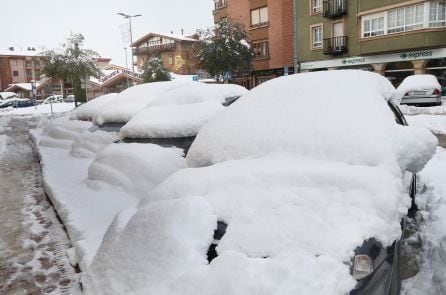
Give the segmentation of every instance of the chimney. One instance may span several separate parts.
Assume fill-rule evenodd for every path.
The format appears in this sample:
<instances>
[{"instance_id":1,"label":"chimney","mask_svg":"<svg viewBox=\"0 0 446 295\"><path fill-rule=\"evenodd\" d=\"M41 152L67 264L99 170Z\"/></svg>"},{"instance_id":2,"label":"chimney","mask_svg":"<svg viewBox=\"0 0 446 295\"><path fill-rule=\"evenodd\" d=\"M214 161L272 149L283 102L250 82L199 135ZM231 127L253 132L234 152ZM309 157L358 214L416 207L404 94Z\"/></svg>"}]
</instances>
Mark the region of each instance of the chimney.
<instances>
[{"instance_id":1,"label":"chimney","mask_svg":"<svg viewBox=\"0 0 446 295\"><path fill-rule=\"evenodd\" d=\"M174 32L172 30L171 32L172 36Z\"/></svg>"},{"instance_id":2,"label":"chimney","mask_svg":"<svg viewBox=\"0 0 446 295\"><path fill-rule=\"evenodd\" d=\"M10 52L11 51L14 51L14 47L9 47Z\"/></svg>"},{"instance_id":3,"label":"chimney","mask_svg":"<svg viewBox=\"0 0 446 295\"><path fill-rule=\"evenodd\" d=\"M182 28L181 31L181 35L184 35L183 30Z\"/></svg>"}]
</instances>

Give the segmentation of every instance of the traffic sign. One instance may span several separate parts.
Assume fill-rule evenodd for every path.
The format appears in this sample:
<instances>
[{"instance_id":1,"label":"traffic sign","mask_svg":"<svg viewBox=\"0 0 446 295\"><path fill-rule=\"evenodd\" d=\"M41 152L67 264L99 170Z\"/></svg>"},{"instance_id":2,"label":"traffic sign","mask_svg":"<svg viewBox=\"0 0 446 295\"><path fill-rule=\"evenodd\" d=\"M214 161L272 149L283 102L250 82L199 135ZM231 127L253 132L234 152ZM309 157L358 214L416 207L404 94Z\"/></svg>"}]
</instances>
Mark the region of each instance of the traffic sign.
<instances>
[{"instance_id":1,"label":"traffic sign","mask_svg":"<svg viewBox=\"0 0 446 295\"><path fill-rule=\"evenodd\" d=\"M230 71L226 71L224 74L224 75L223 79L226 80L230 80L232 79L232 75Z\"/></svg>"}]
</instances>

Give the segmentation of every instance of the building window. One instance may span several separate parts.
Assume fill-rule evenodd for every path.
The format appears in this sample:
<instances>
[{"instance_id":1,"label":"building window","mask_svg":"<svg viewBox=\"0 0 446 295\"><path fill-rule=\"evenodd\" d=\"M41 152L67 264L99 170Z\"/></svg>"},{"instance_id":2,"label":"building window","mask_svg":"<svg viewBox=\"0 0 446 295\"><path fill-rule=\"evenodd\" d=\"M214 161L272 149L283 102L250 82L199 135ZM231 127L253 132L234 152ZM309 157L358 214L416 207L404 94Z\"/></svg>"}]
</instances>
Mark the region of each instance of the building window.
<instances>
[{"instance_id":1,"label":"building window","mask_svg":"<svg viewBox=\"0 0 446 295\"><path fill-rule=\"evenodd\" d=\"M388 23L387 26L387 34L408 31L419 29L423 28L424 22L424 4L417 5L411 6L388 11L387 18Z\"/></svg>"},{"instance_id":2,"label":"building window","mask_svg":"<svg viewBox=\"0 0 446 295\"><path fill-rule=\"evenodd\" d=\"M318 25L311 27L311 43L312 49L318 49L322 48L322 37L323 33L322 29L322 25Z\"/></svg>"},{"instance_id":3,"label":"building window","mask_svg":"<svg viewBox=\"0 0 446 295\"><path fill-rule=\"evenodd\" d=\"M215 6L215 10L225 7L226 7L226 4L227 0L214 0Z\"/></svg>"},{"instance_id":4,"label":"building window","mask_svg":"<svg viewBox=\"0 0 446 295\"><path fill-rule=\"evenodd\" d=\"M27 69L26 72L26 77L28 78L32 78L32 71L29 69Z\"/></svg>"},{"instance_id":5,"label":"building window","mask_svg":"<svg viewBox=\"0 0 446 295\"><path fill-rule=\"evenodd\" d=\"M265 58L269 57L269 44L268 40L262 40L264 41L254 42L253 42L252 46L257 58Z\"/></svg>"},{"instance_id":6,"label":"building window","mask_svg":"<svg viewBox=\"0 0 446 295\"><path fill-rule=\"evenodd\" d=\"M322 0L311 0L311 10L313 14L320 13L322 12Z\"/></svg>"},{"instance_id":7,"label":"building window","mask_svg":"<svg viewBox=\"0 0 446 295\"><path fill-rule=\"evenodd\" d=\"M263 7L257 9L251 10L251 27L257 27L264 26L268 24L268 7Z\"/></svg>"},{"instance_id":8,"label":"building window","mask_svg":"<svg viewBox=\"0 0 446 295\"><path fill-rule=\"evenodd\" d=\"M13 71L13 75L14 77L18 77L19 76L19 72L17 71Z\"/></svg>"},{"instance_id":9,"label":"building window","mask_svg":"<svg viewBox=\"0 0 446 295\"><path fill-rule=\"evenodd\" d=\"M32 61L26 61L26 67L32 67Z\"/></svg>"},{"instance_id":10,"label":"building window","mask_svg":"<svg viewBox=\"0 0 446 295\"><path fill-rule=\"evenodd\" d=\"M173 65L174 63L174 61L173 54L169 54L168 59L168 61L169 65Z\"/></svg>"},{"instance_id":11,"label":"building window","mask_svg":"<svg viewBox=\"0 0 446 295\"><path fill-rule=\"evenodd\" d=\"M446 25L446 1L433 1L430 3L429 16L429 27L445 27Z\"/></svg>"},{"instance_id":12,"label":"building window","mask_svg":"<svg viewBox=\"0 0 446 295\"><path fill-rule=\"evenodd\" d=\"M365 19L363 22L363 37L367 37L384 35L384 17L379 17L375 18Z\"/></svg>"}]
</instances>

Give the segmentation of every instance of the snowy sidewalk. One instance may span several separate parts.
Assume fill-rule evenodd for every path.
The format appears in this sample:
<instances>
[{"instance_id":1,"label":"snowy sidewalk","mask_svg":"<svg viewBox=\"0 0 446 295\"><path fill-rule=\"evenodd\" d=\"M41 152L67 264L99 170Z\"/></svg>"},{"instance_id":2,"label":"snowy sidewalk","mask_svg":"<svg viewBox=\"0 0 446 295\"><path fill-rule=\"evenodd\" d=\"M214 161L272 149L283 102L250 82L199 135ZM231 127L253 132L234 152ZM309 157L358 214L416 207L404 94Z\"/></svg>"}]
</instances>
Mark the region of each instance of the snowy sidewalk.
<instances>
[{"instance_id":1,"label":"snowy sidewalk","mask_svg":"<svg viewBox=\"0 0 446 295\"><path fill-rule=\"evenodd\" d=\"M28 117L22 117L2 116L0 122L0 183L0 294L80 294L79 279L69 261L66 252L70 247L70 243L52 207L47 200L43 191L40 167L30 143L29 128L33 128L40 119Z\"/></svg>"}]
</instances>

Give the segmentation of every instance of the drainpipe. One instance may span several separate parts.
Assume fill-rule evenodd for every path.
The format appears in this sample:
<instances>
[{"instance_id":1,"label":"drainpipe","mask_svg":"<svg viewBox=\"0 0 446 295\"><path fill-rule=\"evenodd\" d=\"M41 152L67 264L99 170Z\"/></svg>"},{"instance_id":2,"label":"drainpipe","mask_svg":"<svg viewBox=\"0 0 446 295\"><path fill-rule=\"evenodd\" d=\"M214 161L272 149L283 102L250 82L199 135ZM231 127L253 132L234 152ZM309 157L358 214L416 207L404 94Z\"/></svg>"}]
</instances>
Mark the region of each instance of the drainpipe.
<instances>
[{"instance_id":1,"label":"drainpipe","mask_svg":"<svg viewBox=\"0 0 446 295\"><path fill-rule=\"evenodd\" d=\"M293 60L294 66L294 73L299 73L300 71L300 66L298 60L298 39L297 20L297 1L299 0L292 0L293 2L293 22L294 50L294 56Z\"/></svg>"}]
</instances>

